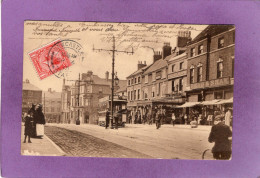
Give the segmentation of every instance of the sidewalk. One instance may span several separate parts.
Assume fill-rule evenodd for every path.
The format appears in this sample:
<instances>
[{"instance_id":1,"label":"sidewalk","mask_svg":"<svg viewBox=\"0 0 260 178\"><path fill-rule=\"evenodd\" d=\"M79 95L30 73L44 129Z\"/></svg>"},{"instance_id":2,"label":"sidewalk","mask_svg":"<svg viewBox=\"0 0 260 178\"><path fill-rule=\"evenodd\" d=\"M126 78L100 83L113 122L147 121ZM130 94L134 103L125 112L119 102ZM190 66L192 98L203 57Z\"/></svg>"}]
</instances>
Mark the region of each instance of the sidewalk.
<instances>
[{"instance_id":1,"label":"sidewalk","mask_svg":"<svg viewBox=\"0 0 260 178\"><path fill-rule=\"evenodd\" d=\"M164 124L163 123L162 128L172 128L185 129L198 130L202 131L206 131L210 132L211 131L211 127L213 126L205 125L198 125L198 127L196 128L191 128L191 125L175 124L174 126L171 124ZM143 125L145 124L126 124L126 127L130 128L133 127L150 127L152 126L147 124ZM155 128L155 124L151 125L154 126Z\"/></svg>"},{"instance_id":2,"label":"sidewalk","mask_svg":"<svg viewBox=\"0 0 260 178\"><path fill-rule=\"evenodd\" d=\"M26 142L27 143L23 143L24 139L24 127L22 124L21 147L21 155L40 156L64 156L65 154L58 146L45 135L41 138L43 139L35 138L31 138L31 142L33 143L28 143L28 136Z\"/></svg>"}]
</instances>

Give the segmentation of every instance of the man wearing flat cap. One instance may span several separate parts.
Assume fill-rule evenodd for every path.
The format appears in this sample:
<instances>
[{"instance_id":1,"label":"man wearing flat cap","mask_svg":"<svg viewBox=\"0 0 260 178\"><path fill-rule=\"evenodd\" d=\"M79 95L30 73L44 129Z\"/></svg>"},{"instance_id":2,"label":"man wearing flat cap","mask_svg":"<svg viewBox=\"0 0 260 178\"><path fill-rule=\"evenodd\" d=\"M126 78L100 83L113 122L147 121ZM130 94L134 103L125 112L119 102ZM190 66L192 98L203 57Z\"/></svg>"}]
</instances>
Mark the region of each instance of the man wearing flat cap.
<instances>
[{"instance_id":1,"label":"man wearing flat cap","mask_svg":"<svg viewBox=\"0 0 260 178\"><path fill-rule=\"evenodd\" d=\"M208 140L210 143L215 142L215 144L213 148L212 149L213 157L216 159L222 160L226 160L230 159L231 155L231 142L228 137L232 137L232 133L229 126L225 125L223 121L224 117L224 116L219 115L221 116L215 118L215 122L213 123L216 124L212 126L210 134Z\"/></svg>"}]
</instances>

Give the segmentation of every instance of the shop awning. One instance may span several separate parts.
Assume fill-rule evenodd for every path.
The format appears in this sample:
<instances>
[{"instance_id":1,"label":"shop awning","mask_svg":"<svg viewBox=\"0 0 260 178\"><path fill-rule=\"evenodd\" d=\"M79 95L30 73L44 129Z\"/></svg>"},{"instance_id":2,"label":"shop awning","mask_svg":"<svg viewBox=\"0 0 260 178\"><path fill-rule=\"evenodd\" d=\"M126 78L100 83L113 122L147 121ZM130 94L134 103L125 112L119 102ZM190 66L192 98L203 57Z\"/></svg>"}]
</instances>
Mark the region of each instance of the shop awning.
<instances>
[{"instance_id":1,"label":"shop awning","mask_svg":"<svg viewBox=\"0 0 260 178\"><path fill-rule=\"evenodd\" d=\"M224 104L233 103L233 97L231 98L226 100L222 100L217 103L218 104Z\"/></svg>"},{"instance_id":2,"label":"shop awning","mask_svg":"<svg viewBox=\"0 0 260 178\"><path fill-rule=\"evenodd\" d=\"M219 104L219 101L221 100L213 100L209 101L204 101L200 103L203 105L215 105Z\"/></svg>"},{"instance_id":3,"label":"shop awning","mask_svg":"<svg viewBox=\"0 0 260 178\"><path fill-rule=\"evenodd\" d=\"M177 108L181 108L192 107L196 105L199 105L201 103L199 102L187 102L183 104L183 105L175 107Z\"/></svg>"}]
</instances>

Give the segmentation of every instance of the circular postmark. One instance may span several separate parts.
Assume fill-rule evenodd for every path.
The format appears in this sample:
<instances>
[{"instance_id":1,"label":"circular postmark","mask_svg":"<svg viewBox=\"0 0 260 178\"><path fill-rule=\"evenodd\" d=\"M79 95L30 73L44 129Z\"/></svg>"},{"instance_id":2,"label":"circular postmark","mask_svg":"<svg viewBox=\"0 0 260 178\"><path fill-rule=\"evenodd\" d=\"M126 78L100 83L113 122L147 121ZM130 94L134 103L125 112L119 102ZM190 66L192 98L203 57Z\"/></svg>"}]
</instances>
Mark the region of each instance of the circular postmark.
<instances>
[{"instance_id":1,"label":"circular postmark","mask_svg":"<svg viewBox=\"0 0 260 178\"><path fill-rule=\"evenodd\" d=\"M84 56L83 47L77 42L73 40L65 39L67 40L58 40L53 44L48 53L48 66L52 74L56 76L58 78L64 79L68 81L72 81L75 80L73 73L76 71L72 69L76 67L76 66L81 67L84 60Z\"/></svg>"}]
</instances>

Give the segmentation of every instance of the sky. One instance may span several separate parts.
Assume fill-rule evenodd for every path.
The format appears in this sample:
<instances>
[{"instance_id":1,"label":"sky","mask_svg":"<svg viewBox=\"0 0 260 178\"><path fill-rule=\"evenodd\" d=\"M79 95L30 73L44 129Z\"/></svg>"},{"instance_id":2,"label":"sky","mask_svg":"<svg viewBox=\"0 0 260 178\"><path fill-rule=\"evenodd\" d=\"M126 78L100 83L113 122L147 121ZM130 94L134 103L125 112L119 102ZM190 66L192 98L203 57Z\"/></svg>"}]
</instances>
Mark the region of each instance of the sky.
<instances>
[{"instance_id":1,"label":"sky","mask_svg":"<svg viewBox=\"0 0 260 178\"><path fill-rule=\"evenodd\" d=\"M85 73L91 70L96 75L103 78L105 77L105 72L109 70L109 76L111 79L112 61L112 51L96 50L93 51L93 47L96 49L100 49L111 50L113 45L112 36L115 36L115 49L119 51L124 51L131 52L133 48L134 55L121 52L115 52L115 70L117 73L119 79L125 80L127 76L137 70L138 61L145 61L148 65L152 63L154 51L162 51L163 43L168 41L173 48L176 46L176 38L179 31L191 31L191 35L192 39L198 35L208 25L191 25L169 24L114 23L92 22L72 22L38 21L25 21L24 26L24 46L23 69L23 80L28 79L32 84L45 91L49 88L51 88L56 91L61 91L63 81L63 77L58 77L55 75L51 75L41 80L29 54L33 51L43 48L48 44L58 39L63 40L72 40L81 46L79 51L64 47L68 54L75 53L76 57L73 64L66 70L68 74L64 77L66 80L66 84L72 84L71 80L77 80L79 73Z\"/></svg>"}]
</instances>

